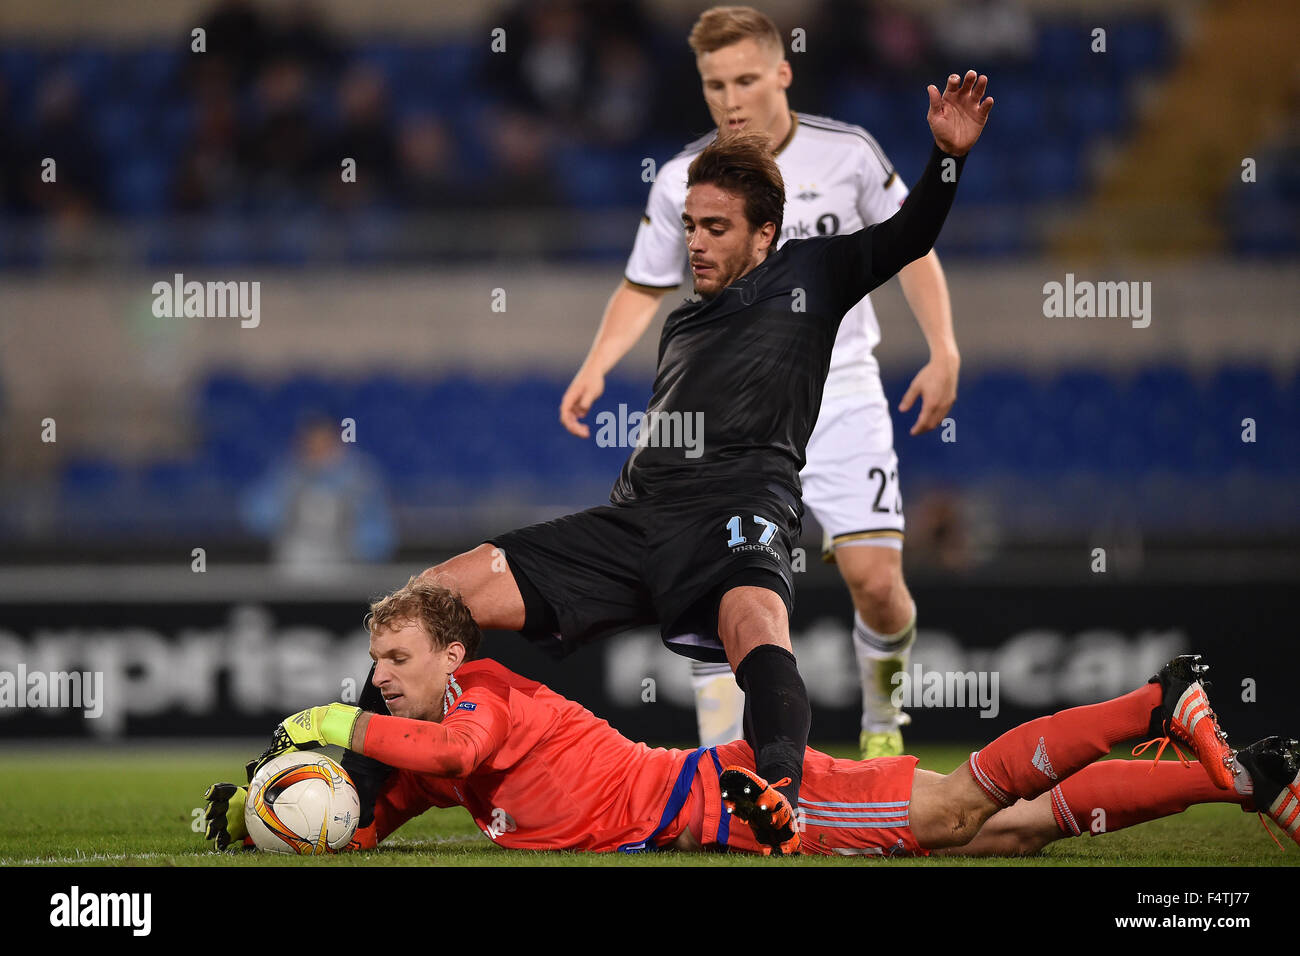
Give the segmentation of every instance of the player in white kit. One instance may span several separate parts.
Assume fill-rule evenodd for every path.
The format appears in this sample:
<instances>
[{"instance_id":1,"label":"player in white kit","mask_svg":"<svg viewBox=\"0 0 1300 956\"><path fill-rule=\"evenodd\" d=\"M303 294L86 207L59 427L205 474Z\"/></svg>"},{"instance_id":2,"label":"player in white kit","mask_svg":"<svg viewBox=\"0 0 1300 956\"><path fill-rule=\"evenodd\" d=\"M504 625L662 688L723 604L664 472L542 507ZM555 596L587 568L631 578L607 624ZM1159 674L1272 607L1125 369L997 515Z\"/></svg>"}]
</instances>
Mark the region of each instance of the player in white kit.
<instances>
[{"instance_id":1,"label":"player in white kit","mask_svg":"<svg viewBox=\"0 0 1300 956\"><path fill-rule=\"evenodd\" d=\"M805 502L826 532L825 556L836 563L852 594L855 611L853 641L863 688L862 757L902 754L901 726L907 719L891 702L892 675L905 668L915 633L916 609L902 575L903 512L891 421L873 350L881 334L868 296L844 316L836 340L820 413L808 446L801 478ZM795 115L788 106L786 91L793 79L778 30L769 18L749 7L716 7L702 13L690 36L709 109L720 130L759 129L767 132L787 187L783 239L851 232L893 216L909 191L874 139L861 128L817 116ZM700 138L659 168L622 282L609 302L589 354L561 400L561 421L575 436L589 437L589 427L579 421L604 390L604 377L645 332L664 295L682 283L688 261L681 218L689 164L717 132ZM934 250L898 273L902 289L930 348L931 359L912 381L899 407L906 412L919 396L923 404L912 435L937 427L955 400L959 361L946 282ZM692 663L701 741L705 746L743 737L743 697L727 664Z\"/></svg>"}]
</instances>

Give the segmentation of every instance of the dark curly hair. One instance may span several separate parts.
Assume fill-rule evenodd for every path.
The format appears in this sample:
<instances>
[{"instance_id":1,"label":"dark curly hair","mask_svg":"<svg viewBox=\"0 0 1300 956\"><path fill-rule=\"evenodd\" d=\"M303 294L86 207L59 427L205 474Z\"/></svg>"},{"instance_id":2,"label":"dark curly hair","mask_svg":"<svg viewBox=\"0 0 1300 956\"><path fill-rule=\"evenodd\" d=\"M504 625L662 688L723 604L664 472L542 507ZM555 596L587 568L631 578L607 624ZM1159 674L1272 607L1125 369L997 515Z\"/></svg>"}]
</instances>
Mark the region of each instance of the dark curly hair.
<instances>
[{"instance_id":1,"label":"dark curly hair","mask_svg":"<svg viewBox=\"0 0 1300 956\"><path fill-rule=\"evenodd\" d=\"M781 235L785 198L783 177L773 157L768 139L762 132L742 131L721 134L700 153L688 167L687 188L700 183L708 183L743 197L745 212L751 233L770 221L776 225L773 248Z\"/></svg>"},{"instance_id":2,"label":"dark curly hair","mask_svg":"<svg viewBox=\"0 0 1300 956\"><path fill-rule=\"evenodd\" d=\"M372 604L364 625L372 635L383 631L396 629L407 623L418 623L433 640L435 647L442 649L456 641L466 646L466 660L475 658L482 637L480 629L459 594L447 588L412 576L405 585Z\"/></svg>"}]
</instances>

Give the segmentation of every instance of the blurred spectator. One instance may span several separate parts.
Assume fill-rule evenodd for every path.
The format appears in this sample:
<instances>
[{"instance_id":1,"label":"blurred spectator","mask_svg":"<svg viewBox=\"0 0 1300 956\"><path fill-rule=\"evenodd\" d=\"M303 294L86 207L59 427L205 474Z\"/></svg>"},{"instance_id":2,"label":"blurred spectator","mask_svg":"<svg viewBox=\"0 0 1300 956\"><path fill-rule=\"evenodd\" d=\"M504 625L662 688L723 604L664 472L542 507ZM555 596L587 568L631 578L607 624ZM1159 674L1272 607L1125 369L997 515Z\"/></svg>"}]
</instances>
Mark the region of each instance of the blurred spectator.
<instances>
[{"instance_id":1,"label":"blurred spectator","mask_svg":"<svg viewBox=\"0 0 1300 956\"><path fill-rule=\"evenodd\" d=\"M324 165L324 176L336 205L353 208L373 204L391 198L398 176L397 147L388 110L388 93L384 77L374 69L356 66L345 75L339 86L338 99L341 126L327 151L328 158ZM356 161L356 182L342 182L340 163L346 156Z\"/></svg>"},{"instance_id":2,"label":"blurred spectator","mask_svg":"<svg viewBox=\"0 0 1300 956\"><path fill-rule=\"evenodd\" d=\"M17 127L9 87L4 77L0 73L0 130L6 130L8 135L0 136L0 213L19 214L30 211L29 201L23 188L28 160L16 134Z\"/></svg>"},{"instance_id":3,"label":"blurred spectator","mask_svg":"<svg viewBox=\"0 0 1300 956\"><path fill-rule=\"evenodd\" d=\"M410 118L400 130L398 144L400 193L403 206L414 211L430 212L449 207L463 205L469 200L457 177L458 164L452 138L445 126L436 117L425 115Z\"/></svg>"},{"instance_id":4,"label":"blurred spectator","mask_svg":"<svg viewBox=\"0 0 1300 956\"><path fill-rule=\"evenodd\" d=\"M480 196L480 204L489 207L537 207L554 205L559 202L555 173L550 159L548 131L541 120L518 112L505 112L488 125L489 144L493 159L490 183Z\"/></svg>"},{"instance_id":5,"label":"blurred spectator","mask_svg":"<svg viewBox=\"0 0 1300 956\"><path fill-rule=\"evenodd\" d=\"M657 83L647 51L653 27L634 0L527 0L505 15L506 53L488 59L490 83L504 98L509 109L544 120L555 134L567 137L582 136L606 145L625 143L644 133L654 113Z\"/></svg>"},{"instance_id":6,"label":"blurred spectator","mask_svg":"<svg viewBox=\"0 0 1300 956\"><path fill-rule=\"evenodd\" d=\"M205 32L205 53L195 55L190 61L193 70L192 79L200 87L211 84L243 86L252 80L259 70L270 46L268 32L263 16L252 0L219 0L201 26ZM186 47L191 46L187 37Z\"/></svg>"},{"instance_id":7,"label":"blurred spectator","mask_svg":"<svg viewBox=\"0 0 1300 956\"><path fill-rule=\"evenodd\" d=\"M268 28L268 50L278 58L295 60L317 79L331 78L341 68L343 57L337 40L325 23L322 13L311 0L282 0L269 8L274 18Z\"/></svg>"},{"instance_id":8,"label":"blurred spectator","mask_svg":"<svg viewBox=\"0 0 1300 956\"><path fill-rule=\"evenodd\" d=\"M563 125L576 124L579 118L583 95L590 73L590 53L585 34L586 27L576 0L526 0L505 16L506 50L488 61L498 88L512 108L538 114Z\"/></svg>"},{"instance_id":9,"label":"blurred spectator","mask_svg":"<svg viewBox=\"0 0 1300 956\"><path fill-rule=\"evenodd\" d=\"M241 504L242 519L251 531L272 540L272 559L283 569L296 575L305 575L358 562L381 561L391 556L395 545L394 528L384 490L373 469L359 452L344 447L336 424L327 418L309 419L298 434L295 457L272 468L267 476L247 492Z\"/></svg>"},{"instance_id":10,"label":"blurred spectator","mask_svg":"<svg viewBox=\"0 0 1300 956\"><path fill-rule=\"evenodd\" d=\"M241 185L241 171L239 167L239 133L237 108L232 96L220 88L201 94L197 110L193 140L182 155L173 188L173 203L177 209L188 212L208 211L237 202Z\"/></svg>"},{"instance_id":11,"label":"blurred spectator","mask_svg":"<svg viewBox=\"0 0 1300 956\"><path fill-rule=\"evenodd\" d=\"M92 134L90 120L82 106L80 91L71 76L59 72L48 78L38 91L36 105L36 127L27 151L26 199L32 206L48 215L58 223L81 222L103 207L105 190L104 163ZM47 157L55 160L56 179L52 182L43 181L41 164Z\"/></svg>"},{"instance_id":12,"label":"blurred spectator","mask_svg":"<svg viewBox=\"0 0 1300 956\"><path fill-rule=\"evenodd\" d=\"M925 21L896 0L884 0L875 5L870 28L874 54L881 70L904 77L927 74L932 57L932 41Z\"/></svg>"},{"instance_id":13,"label":"blurred spectator","mask_svg":"<svg viewBox=\"0 0 1300 956\"><path fill-rule=\"evenodd\" d=\"M889 0L826 0L813 14L807 37L807 55L789 53L795 77L792 95L797 94L802 108L811 112L826 112L840 87L849 80L900 83L922 77L931 82L934 59L931 36L925 21L900 4Z\"/></svg>"},{"instance_id":14,"label":"blurred spectator","mask_svg":"<svg viewBox=\"0 0 1300 956\"><path fill-rule=\"evenodd\" d=\"M647 132L656 113L656 101L660 78L655 76L650 43L656 29L636 0L587 0L582 9L584 20L591 27L590 40L594 56L594 77L585 109L588 119L587 135L600 144L622 145Z\"/></svg>"},{"instance_id":15,"label":"blurred spectator","mask_svg":"<svg viewBox=\"0 0 1300 956\"><path fill-rule=\"evenodd\" d=\"M653 114L656 79L648 59L631 39L615 35L601 41L597 59L596 75L591 87L591 101L586 112L588 123L587 133L592 140L607 145L622 145L632 141L646 130L647 118Z\"/></svg>"},{"instance_id":16,"label":"blurred spectator","mask_svg":"<svg viewBox=\"0 0 1300 956\"><path fill-rule=\"evenodd\" d=\"M998 548L997 523L988 503L969 490L938 488L921 495L911 507L908 518L908 542L909 560L920 566L954 572L967 571L990 560Z\"/></svg>"},{"instance_id":17,"label":"blurred spectator","mask_svg":"<svg viewBox=\"0 0 1300 956\"><path fill-rule=\"evenodd\" d=\"M278 59L268 65L259 78L257 86L257 111L260 119L246 137L242 153L243 166L251 188L250 200L259 212L268 212L310 204L315 197L318 175L322 167L323 154L321 136L312 116L308 99L309 77L304 67L294 59Z\"/></svg>"},{"instance_id":18,"label":"blurred spectator","mask_svg":"<svg viewBox=\"0 0 1300 956\"><path fill-rule=\"evenodd\" d=\"M960 72L970 68L985 71L991 62L997 62L999 66L1023 64L1032 56L1035 48L1034 22L1018 0L953 0L942 8L933 21L936 44L945 58L952 63L947 72Z\"/></svg>"}]
</instances>

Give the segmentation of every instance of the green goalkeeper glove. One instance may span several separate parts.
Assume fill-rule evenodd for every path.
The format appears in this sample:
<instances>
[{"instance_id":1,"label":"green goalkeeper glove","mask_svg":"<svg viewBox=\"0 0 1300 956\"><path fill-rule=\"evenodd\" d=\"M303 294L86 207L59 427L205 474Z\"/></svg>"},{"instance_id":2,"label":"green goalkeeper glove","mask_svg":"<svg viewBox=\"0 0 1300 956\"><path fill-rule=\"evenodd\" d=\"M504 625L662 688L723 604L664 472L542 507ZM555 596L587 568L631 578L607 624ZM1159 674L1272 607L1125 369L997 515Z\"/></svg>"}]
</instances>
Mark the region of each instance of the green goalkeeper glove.
<instances>
[{"instance_id":1,"label":"green goalkeeper glove","mask_svg":"<svg viewBox=\"0 0 1300 956\"><path fill-rule=\"evenodd\" d=\"M285 719L276 727L271 744L264 753L246 765L250 782L256 772L265 762L286 752L314 749L323 745L334 745L350 749L353 729L357 720L362 712L360 708L340 703L333 703L328 705L309 708Z\"/></svg>"},{"instance_id":2,"label":"green goalkeeper glove","mask_svg":"<svg viewBox=\"0 0 1300 956\"><path fill-rule=\"evenodd\" d=\"M295 749L310 749L323 745L333 745L350 749L353 729L361 712L360 708L340 703L332 703L328 705L309 708L287 718L280 724Z\"/></svg>"},{"instance_id":3,"label":"green goalkeeper glove","mask_svg":"<svg viewBox=\"0 0 1300 956\"><path fill-rule=\"evenodd\" d=\"M205 817L206 825L205 840L214 840L216 849L222 851L234 844L240 849L248 833L244 818L244 812L247 793L246 789L230 783L217 783L208 788L204 796L207 806Z\"/></svg>"}]
</instances>

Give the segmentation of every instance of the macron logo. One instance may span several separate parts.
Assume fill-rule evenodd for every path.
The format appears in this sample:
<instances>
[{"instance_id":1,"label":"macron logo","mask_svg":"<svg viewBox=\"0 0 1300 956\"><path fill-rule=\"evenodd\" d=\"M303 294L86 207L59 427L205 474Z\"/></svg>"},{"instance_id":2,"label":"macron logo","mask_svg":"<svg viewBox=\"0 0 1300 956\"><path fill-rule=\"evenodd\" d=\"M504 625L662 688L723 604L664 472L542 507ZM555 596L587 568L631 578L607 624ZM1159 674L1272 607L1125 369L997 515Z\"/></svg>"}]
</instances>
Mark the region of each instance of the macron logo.
<instances>
[{"instance_id":1,"label":"macron logo","mask_svg":"<svg viewBox=\"0 0 1300 956\"><path fill-rule=\"evenodd\" d=\"M56 893L51 898L50 924L55 927L131 927L135 936L148 936L151 930L151 893L81 893L77 885L73 885L68 893Z\"/></svg>"},{"instance_id":2,"label":"macron logo","mask_svg":"<svg viewBox=\"0 0 1300 956\"><path fill-rule=\"evenodd\" d=\"M1034 766L1052 780L1058 779L1046 752L1045 738L1041 736L1031 762Z\"/></svg>"}]
</instances>

